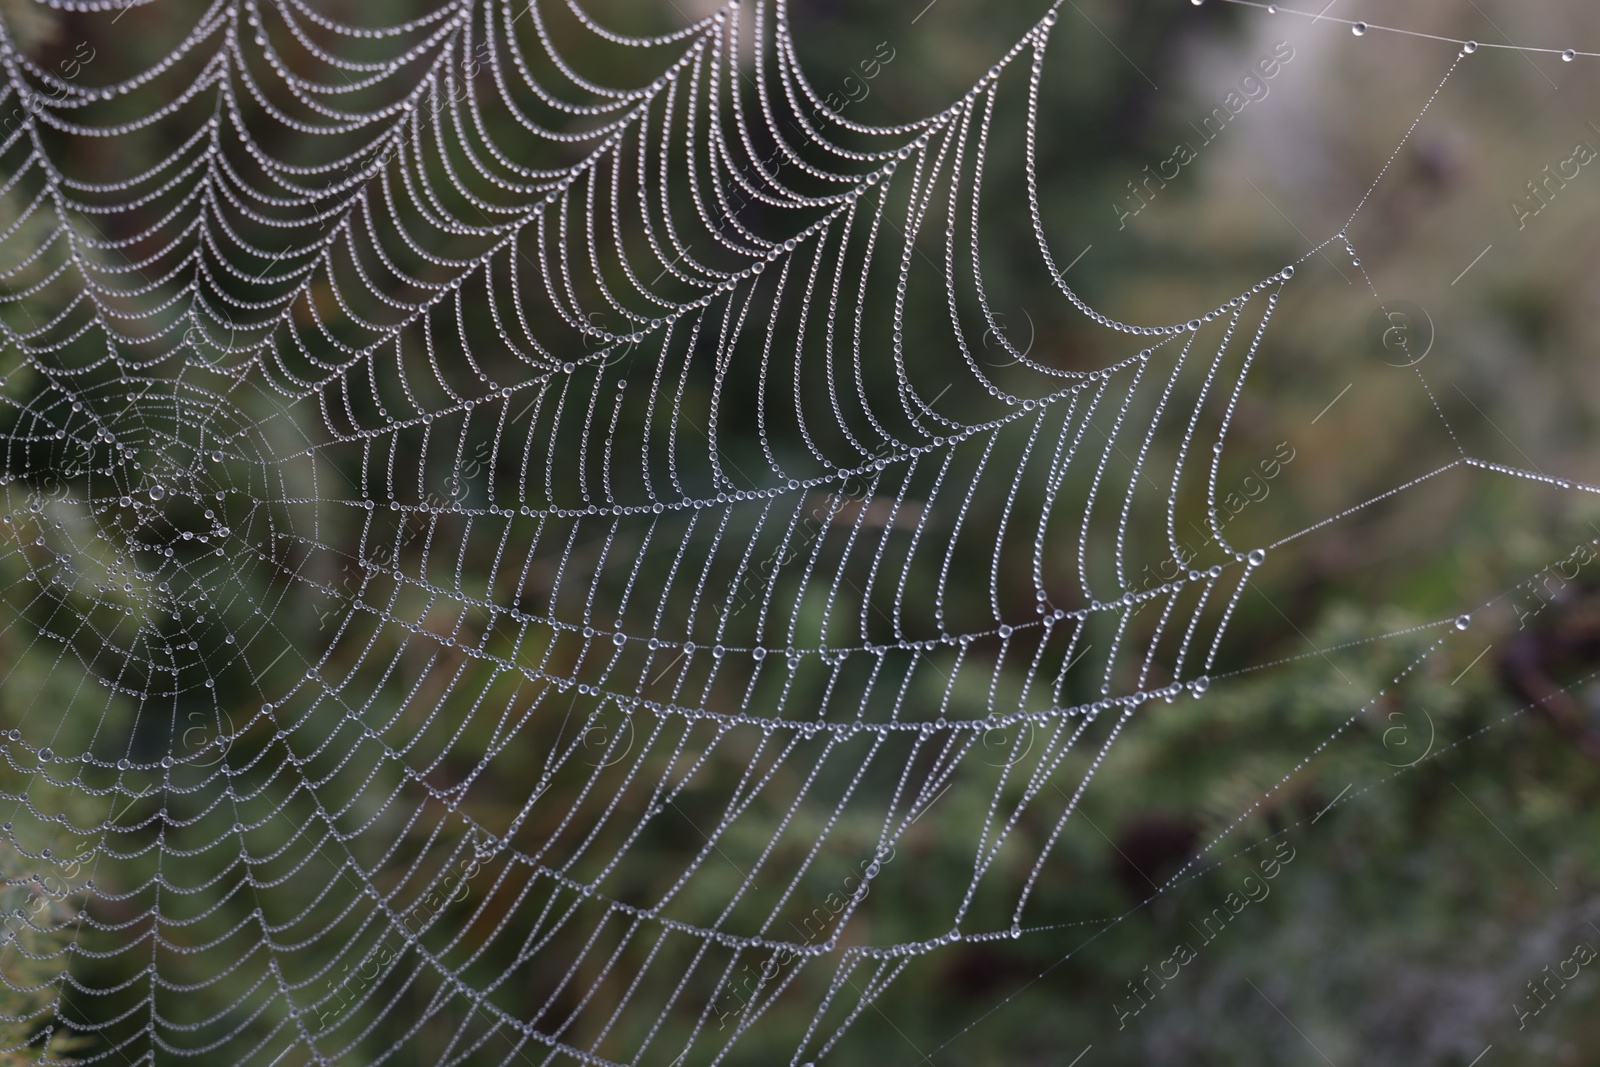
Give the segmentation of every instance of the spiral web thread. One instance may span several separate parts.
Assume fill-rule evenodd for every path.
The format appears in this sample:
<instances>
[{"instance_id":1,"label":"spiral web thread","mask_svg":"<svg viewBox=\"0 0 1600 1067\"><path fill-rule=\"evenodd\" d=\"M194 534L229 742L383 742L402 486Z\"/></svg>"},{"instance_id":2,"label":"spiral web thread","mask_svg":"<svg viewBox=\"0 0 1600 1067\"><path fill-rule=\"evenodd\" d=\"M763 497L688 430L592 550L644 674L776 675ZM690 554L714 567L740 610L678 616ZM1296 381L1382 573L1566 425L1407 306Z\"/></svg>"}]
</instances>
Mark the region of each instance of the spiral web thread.
<instances>
[{"instance_id":1,"label":"spiral web thread","mask_svg":"<svg viewBox=\"0 0 1600 1067\"><path fill-rule=\"evenodd\" d=\"M69 932L45 957L47 1005L22 1020L53 1038L90 1030L110 1044L104 1062L718 1063L778 1005L805 1004L792 1062L819 1059L914 959L957 942L1019 937L1044 863L1107 749L1144 704L1206 690L1233 608L1274 545L1231 545L1217 519L1218 472L1234 410L1293 265L1191 321L1146 328L1105 318L1067 286L1037 204L1038 89L1056 19L1050 12L966 95L926 121L876 129L831 110L799 68L782 4L726 9L662 38L622 38L573 8L468 0L380 30L342 25L298 0L211 4L160 61L120 82L61 76L5 37L4 221L6 620L4 831L23 885L57 904L9 923L0 978L22 993L29 932ZM1113 353L1097 370L1061 370L1007 342L977 269L991 132L1008 116L1021 124L1000 170L1020 174L1041 264ZM957 781L986 783L988 810L944 815L972 855L967 883L928 886L949 922L913 930L880 891L903 835ZM1195 498L1209 503L1211 554L1160 585L1139 584L1140 563L1183 556L1175 515ZM907 292L940 286L949 322L906 323ZM1031 391L1003 390L978 350L997 338ZM569 51L642 72L630 89L597 85ZM1392 490L1461 466L1554 481L1468 456ZM62 2L80 18L120 19L120 5ZM987 572L956 571L986 544ZM1023 850L1022 822L1046 828Z\"/></svg>"}]
</instances>

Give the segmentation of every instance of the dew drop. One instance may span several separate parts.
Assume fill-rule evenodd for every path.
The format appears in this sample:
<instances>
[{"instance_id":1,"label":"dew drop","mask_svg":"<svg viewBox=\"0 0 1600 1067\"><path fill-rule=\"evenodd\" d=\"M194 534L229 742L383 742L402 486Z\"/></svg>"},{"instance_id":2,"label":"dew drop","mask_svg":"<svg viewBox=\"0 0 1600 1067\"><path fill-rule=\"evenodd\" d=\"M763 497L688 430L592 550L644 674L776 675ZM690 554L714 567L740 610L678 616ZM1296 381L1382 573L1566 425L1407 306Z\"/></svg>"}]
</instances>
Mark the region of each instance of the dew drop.
<instances>
[{"instance_id":1,"label":"dew drop","mask_svg":"<svg viewBox=\"0 0 1600 1067\"><path fill-rule=\"evenodd\" d=\"M1247 558L1251 566L1259 566L1264 562L1265 556L1265 550L1260 548L1256 548L1249 553Z\"/></svg>"},{"instance_id":2,"label":"dew drop","mask_svg":"<svg viewBox=\"0 0 1600 1067\"><path fill-rule=\"evenodd\" d=\"M157 501L164 499L166 492L165 488L159 485L154 485L149 490L149 495L152 500Z\"/></svg>"},{"instance_id":3,"label":"dew drop","mask_svg":"<svg viewBox=\"0 0 1600 1067\"><path fill-rule=\"evenodd\" d=\"M1368 27L1365 22L1359 21L1353 24L1351 28L1352 35L1361 36L1367 32Z\"/></svg>"},{"instance_id":4,"label":"dew drop","mask_svg":"<svg viewBox=\"0 0 1600 1067\"><path fill-rule=\"evenodd\" d=\"M1473 54L1478 48L1478 44L1474 41L1466 41L1462 47L1462 52L1465 54Z\"/></svg>"},{"instance_id":5,"label":"dew drop","mask_svg":"<svg viewBox=\"0 0 1600 1067\"><path fill-rule=\"evenodd\" d=\"M1572 49L1568 49L1563 52L1561 57L1564 62L1572 62L1576 57L1576 51Z\"/></svg>"},{"instance_id":6,"label":"dew drop","mask_svg":"<svg viewBox=\"0 0 1600 1067\"><path fill-rule=\"evenodd\" d=\"M1457 617L1454 622L1455 628L1460 631L1465 631L1470 626L1470 615L1463 614Z\"/></svg>"}]
</instances>

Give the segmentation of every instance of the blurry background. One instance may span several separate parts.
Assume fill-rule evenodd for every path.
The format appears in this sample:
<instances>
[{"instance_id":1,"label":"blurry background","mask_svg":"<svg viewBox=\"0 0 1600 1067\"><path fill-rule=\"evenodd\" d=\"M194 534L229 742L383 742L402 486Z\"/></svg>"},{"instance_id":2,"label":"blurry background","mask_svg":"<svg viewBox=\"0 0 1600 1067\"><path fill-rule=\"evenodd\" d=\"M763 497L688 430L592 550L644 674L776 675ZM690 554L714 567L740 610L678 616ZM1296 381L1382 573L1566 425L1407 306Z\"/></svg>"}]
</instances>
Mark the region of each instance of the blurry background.
<instances>
[{"instance_id":1,"label":"blurry background","mask_svg":"<svg viewBox=\"0 0 1600 1067\"><path fill-rule=\"evenodd\" d=\"M946 948L920 960L862 1015L824 1063L1115 1064L1584 1064L1600 1049L1600 963L1531 992L1585 943L1600 949L1600 684L1600 565L1573 563L1575 549L1600 537L1600 504L1583 492L1460 467L1275 551L1235 615L1221 670L1203 700L1151 705L1119 738L1045 867L1025 938ZM1482 49L1463 60L1392 163L1392 154L1456 58L1455 45L1212 2L1068 0L1046 55L1037 146L1046 232L1078 293L1108 316L1146 324L1181 322L1221 303L1341 232L1380 170L1387 173L1346 233L1299 265L1253 369L1218 485L1242 483L1275 456L1281 465L1237 520L1240 545L1277 540L1446 464L1459 454L1596 485L1596 348L1600 333L1600 168L1530 191L1585 144L1600 150L1600 59ZM989 0L790 4L787 9L811 84L849 98L848 117L862 124L908 123L955 100L1043 14L1040 5ZM1104 366L1128 347L1085 324L1041 270L1021 198L985 217L985 273L1009 340L1054 367ZM15 723L36 703L60 719L57 748L90 750L103 705L74 718L81 694L26 580L27 557L0 558L0 586L17 621L0 631L0 715ZM1580 2L1417 1L1398 11L1340 0L1328 14L1486 42L1600 50L1600 15ZM917 821L875 887L885 941L949 919L931 886L963 882L972 855L948 826L988 804L983 782L957 780L938 817ZM10 36L48 66L91 46L86 76L105 81L153 62L183 30L159 4L130 11L119 23L3 0ZM404 679L374 681L372 714L427 736L426 686L446 669L432 661ZM776 1005L730 1062L784 1062L810 1016L809 1002ZM611 1L592 8L606 25L634 34L670 32L712 7ZM238 611L270 599L286 631L313 629L321 601L259 567ZM41 783L19 757L6 788L88 823L108 819L107 799ZM472 794L489 822L524 795L529 765L510 752ZM1266 897L1241 909L1210 939L1200 925L1272 854L1282 861ZM221 704L242 722L304 668L288 661L281 681L224 677ZM998 124L987 165L1021 189L1020 106ZM65 938L20 924L6 947L8 976ZM71 957L78 981L102 988L126 979L125 960ZM1407 301L1408 347L1399 351L1374 320L1379 301ZM377 653L352 638L331 663L382 662L407 639L379 629ZM131 853L158 833L150 799L120 818ZM185 994L197 1019L244 995L225 981ZM268 730L245 731L225 752L241 768L274 742ZM62 159L94 174L100 145L60 135ZM531 968L501 994L514 1011L551 981ZM1184 942L1195 952L1174 979L1133 990ZM1524 583L1470 623L1368 641L1467 612ZM1 1008L32 1035L50 990ZM368 1063L385 1039L350 1036L339 1063ZM614 64L617 56L567 25L564 46ZM938 320L940 288L925 285L907 320ZM143 853L101 891L138 893ZM724 428L729 453L757 451L754 426ZM1249 101L1217 131L1199 129L1233 93ZM407 839L406 810L387 809L398 840L420 855L437 842ZM556 784L539 809L548 834L569 799ZM700 843L688 834L644 842L665 858ZM1176 177L1145 183L1183 144L1192 150ZM955 568L985 575L990 559L975 540ZM537 721L514 742L537 752L554 724ZM617 66L608 84L643 85L655 72ZM1396 688L1395 675L1439 640L1444 647ZM137 923L138 907L104 900L103 916ZM475 350L494 350L493 323L475 318ZM486 732L461 738L457 755L501 743ZM402 1062L430 1063L427 1027ZM1229 835L1169 887L1163 884L1224 831ZM1018 831L1037 849L1051 829L1043 820ZM956 394L948 410L977 418L982 404ZM33 862L5 854L6 875L23 880ZM18 908L40 894L20 881L7 889ZM352 1035L368 1024L376 999L349 1015ZM1280 59L1273 77L1244 82L1267 56ZM360 22L360 5L335 4L329 13ZM1179 525L1202 517L1201 502L1185 501ZM386 3L380 21L399 22L406 6Z\"/></svg>"}]
</instances>

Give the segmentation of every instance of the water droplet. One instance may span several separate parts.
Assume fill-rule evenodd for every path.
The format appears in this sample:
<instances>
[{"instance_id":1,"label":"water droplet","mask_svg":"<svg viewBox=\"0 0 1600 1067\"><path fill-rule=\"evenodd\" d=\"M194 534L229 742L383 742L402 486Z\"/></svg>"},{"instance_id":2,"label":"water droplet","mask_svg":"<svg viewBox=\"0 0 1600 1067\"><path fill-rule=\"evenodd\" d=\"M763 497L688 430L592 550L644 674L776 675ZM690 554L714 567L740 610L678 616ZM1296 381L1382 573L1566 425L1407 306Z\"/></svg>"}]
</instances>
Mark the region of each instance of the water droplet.
<instances>
[{"instance_id":1,"label":"water droplet","mask_svg":"<svg viewBox=\"0 0 1600 1067\"><path fill-rule=\"evenodd\" d=\"M149 495L152 500L157 501L164 499L166 492L165 487L158 485L154 485L149 490Z\"/></svg>"},{"instance_id":2,"label":"water droplet","mask_svg":"<svg viewBox=\"0 0 1600 1067\"><path fill-rule=\"evenodd\" d=\"M1563 52L1561 57L1564 62L1572 62L1576 57L1576 51L1572 49L1568 49Z\"/></svg>"},{"instance_id":3,"label":"water droplet","mask_svg":"<svg viewBox=\"0 0 1600 1067\"><path fill-rule=\"evenodd\" d=\"M1192 683L1192 691L1195 697L1198 697L1208 690L1210 683L1208 676L1201 676Z\"/></svg>"},{"instance_id":4,"label":"water droplet","mask_svg":"<svg viewBox=\"0 0 1600 1067\"><path fill-rule=\"evenodd\" d=\"M1014 923L1011 927L1009 932L1011 938L1015 939L1020 938L1022 931L1020 924Z\"/></svg>"},{"instance_id":5,"label":"water droplet","mask_svg":"<svg viewBox=\"0 0 1600 1067\"><path fill-rule=\"evenodd\" d=\"M1259 566L1264 562L1265 556L1265 550L1260 548L1256 548L1249 553L1247 558L1251 566Z\"/></svg>"},{"instance_id":6,"label":"water droplet","mask_svg":"<svg viewBox=\"0 0 1600 1067\"><path fill-rule=\"evenodd\" d=\"M1456 629L1460 631L1465 631L1470 626L1470 615L1464 614L1456 618L1454 624Z\"/></svg>"},{"instance_id":7,"label":"water droplet","mask_svg":"<svg viewBox=\"0 0 1600 1067\"><path fill-rule=\"evenodd\" d=\"M1474 41L1466 41L1462 47L1462 52L1465 54L1473 54L1478 48L1478 43Z\"/></svg>"},{"instance_id":8,"label":"water droplet","mask_svg":"<svg viewBox=\"0 0 1600 1067\"><path fill-rule=\"evenodd\" d=\"M1353 24L1350 31L1357 36L1364 35L1367 31L1368 27L1365 22L1359 21Z\"/></svg>"}]
</instances>

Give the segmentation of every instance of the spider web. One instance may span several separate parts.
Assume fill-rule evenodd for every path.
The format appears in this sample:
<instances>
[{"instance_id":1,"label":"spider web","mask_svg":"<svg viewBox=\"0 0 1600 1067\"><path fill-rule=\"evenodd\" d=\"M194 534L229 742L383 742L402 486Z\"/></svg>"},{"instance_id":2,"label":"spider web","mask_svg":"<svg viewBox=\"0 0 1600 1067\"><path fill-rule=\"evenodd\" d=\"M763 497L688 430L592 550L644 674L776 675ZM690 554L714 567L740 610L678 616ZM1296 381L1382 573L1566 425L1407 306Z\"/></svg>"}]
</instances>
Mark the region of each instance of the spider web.
<instances>
[{"instance_id":1,"label":"spider web","mask_svg":"<svg viewBox=\"0 0 1600 1067\"><path fill-rule=\"evenodd\" d=\"M1344 233L1217 306L1161 326L1116 322L1072 289L1038 197L1039 88L1058 18L1051 10L964 96L927 120L886 128L853 121L805 79L782 3L725 9L659 38L622 37L574 8L470 0L391 26L347 26L299 1L208 5L155 64L96 84L39 64L6 37L4 181L5 641L31 658L0 681L12 722L0 784L7 840L62 910L10 925L4 979L20 991L27 930L67 930L35 1029L95 1033L126 1061L719 1063L782 1006L795 1063L819 1059L917 958L959 943L1020 938L1046 861L1108 749L1143 706L1206 692L1250 576L1286 541L1231 544L1218 517L1218 480L1240 398L1295 269ZM1028 212L1039 264L1093 333L1093 366L1068 369L1008 342L984 279L982 223L1008 199ZM921 886L937 928L916 928L880 890L908 829L956 783L990 798L986 810L940 814L970 859L965 882ZM1195 559L1180 542L1176 515L1198 501L1214 541ZM948 318L914 322L905 310L931 290ZM1460 452L1392 493L1457 467L1495 467ZM122 5L75 1L62 9L114 22ZM639 72L629 88L598 84L589 68ZM993 339L1013 366L1001 377L981 353ZM1184 564L1155 585L1139 575L1168 559Z\"/></svg>"}]
</instances>

